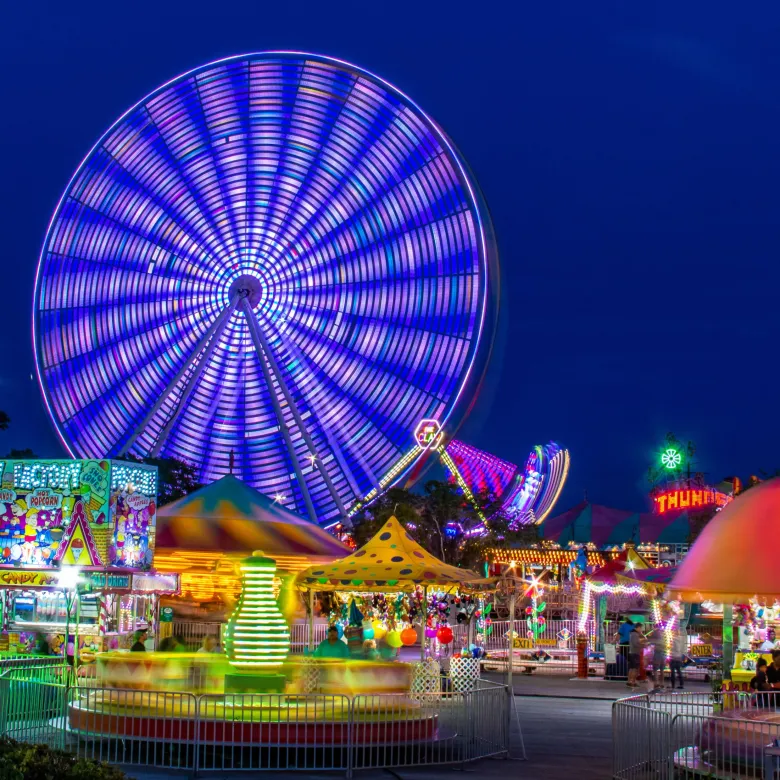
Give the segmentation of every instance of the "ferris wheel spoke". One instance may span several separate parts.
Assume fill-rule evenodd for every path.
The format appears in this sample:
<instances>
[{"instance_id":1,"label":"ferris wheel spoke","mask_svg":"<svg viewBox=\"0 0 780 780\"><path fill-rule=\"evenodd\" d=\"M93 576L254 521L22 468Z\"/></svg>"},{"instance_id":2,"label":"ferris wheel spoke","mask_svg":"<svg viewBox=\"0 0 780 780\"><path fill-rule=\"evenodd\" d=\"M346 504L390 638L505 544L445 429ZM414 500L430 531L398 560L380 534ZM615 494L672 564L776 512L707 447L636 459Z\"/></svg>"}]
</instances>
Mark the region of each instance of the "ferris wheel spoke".
<instances>
[{"instance_id":1,"label":"ferris wheel spoke","mask_svg":"<svg viewBox=\"0 0 780 780\"><path fill-rule=\"evenodd\" d=\"M225 475L237 463L242 478L312 518L328 522L386 478L411 444L411 433L420 418L434 418L451 431L464 407L459 397L477 357L485 318L490 247L485 242L485 214L459 156L437 125L408 97L369 72L326 57L288 52L252 54L206 65L164 84L114 122L71 179L47 230L36 280L35 357L48 409L68 450L79 457L112 457L127 451L176 457L196 464L203 482Z\"/></svg>"},{"instance_id":2,"label":"ferris wheel spoke","mask_svg":"<svg viewBox=\"0 0 780 780\"><path fill-rule=\"evenodd\" d=\"M161 449L170 434L194 388L197 384L205 367L209 364L215 348L220 341L224 329L229 317L235 310L237 301L233 300L216 321L216 327L213 332L202 356L193 367L182 389L173 411L164 427L157 436L156 442L151 449L151 457L158 457Z\"/></svg>"},{"instance_id":3,"label":"ferris wheel spoke","mask_svg":"<svg viewBox=\"0 0 780 780\"><path fill-rule=\"evenodd\" d=\"M160 374L166 364L173 365L197 336L186 317L167 321L140 340L135 336L130 336L110 349L97 348L78 358L73 358L60 365L45 369L51 379L60 377L52 392L52 399L66 427L80 431L79 439L83 444L87 441L100 452L121 452L119 446L127 429L136 415L146 408L145 397L157 397ZM111 434L104 425L111 420Z\"/></svg>"},{"instance_id":4,"label":"ferris wheel spoke","mask_svg":"<svg viewBox=\"0 0 780 780\"><path fill-rule=\"evenodd\" d=\"M337 339L345 337L349 332L361 327L392 329L402 332L413 331L427 338L470 338L473 330L480 281L476 275L464 275L459 281L464 289L455 301L451 295L452 277L419 277L368 283L313 285L305 286L294 296L290 295L290 313L283 317L287 321L297 321L318 332L328 328L341 335Z\"/></svg>"},{"instance_id":5,"label":"ferris wheel spoke","mask_svg":"<svg viewBox=\"0 0 780 780\"><path fill-rule=\"evenodd\" d=\"M74 306L63 311L54 308L42 310L41 317L56 326L50 335L42 340L43 349L48 358L48 369L54 369L70 363L81 365L118 349L124 356L136 358L141 354L141 346L155 345L162 348L178 343L177 338L191 336L192 331L185 326L209 316L214 308L201 301L193 301L186 307L174 299L152 298L145 299L139 296L132 304L126 304L97 302L88 306ZM88 340L83 337L85 333L90 333Z\"/></svg>"},{"instance_id":6,"label":"ferris wheel spoke","mask_svg":"<svg viewBox=\"0 0 780 780\"><path fill-rule=\"evenodd\" d=\"M118 217L104 214L82 201L71 197L64 205L60 229L50 245L52 254L108 265L115 263L129 264L138 271L154 276L169 278L194 279L192 268L197 268L206 251L190 240L184 232L175 230L175 223L164 219L160 224L159 235L149 235L136 226L124 224Z\"/></svg>"},{"instance_id":7,"label":"ferris wheel spoke","mask_svg":"<svg viewBox=\"0 0 780 780\"><path fill-rule=\"evenodd\" d=\"M441 407L441 401L401 373L398 366L381 362L322 335L318 337L300 327L294 322L288 322L289 335L306 355L311 363L342 388L343 392L370 412L371 425L386 432L393 441L406 442L410 435L410 427L402 421L410 402L415 406L424 410L418 417L423 417ZM381 407L376 399L382 399Z\"/></svg>"},{"instance_id":8,"label":"ferris wheel spoke","mask_svg":"<svg viewBox=\"0 0 780 780\"><path fill-rule=\"evenodd\" d=\"M441 174L437 169L439 160L425 162L423 167L406 176L387 191L347 213L339 221L321 222L309 226L309 234L317 237L290 268L290 276L295 276L309 268L318 270L359 258L366 253L377 251L387 256L388 245L402 249L412 243L417 243L420 258L435 257L437 247L441 244L446 252L449 245L465 247L473 244L475 235L473 224L462 224L464 205L462 197L452 190L459 188L456 180L440 182ZM436 197L445 211L435 213L430 210L430 198Z\"/></svg>"},{"instance_id":9,"label":"ferris wheel spoke","mask_svg":"<svg viewBox=\"0 0 780 780\"><path fill-rule=\"evenodd\" d=\"M310 306L304 301L299 307L295 318L287 321L308 343L307 354L320 350L326 353L347 352L354 356L366 366L425 390L432 397L443 400L452 389L452 384L466 359L470 347L469 330L470 318L466 318L460 325L454 315L450 314L451 332L447 333L445 323L446 313L424 319L421 313L413 311L399 312L388 306L372 315L355 312L335 312L332 306ZM384 306L382 289L375 291L376 307ZM449 356L446 363L440 368L442 354Z\"/></svg>"},{"instance_id":10,"label":"ferris wheel spoke","mask_svg":"<svg viewBox=\"0 0 780 780\"><path fill-rule=\"evenodd\" d=\"M322 458L318 456L318 452L311 435L299 411L274 355L246 298L242 302L244 313L249 323L250 330L256 345L259 343L266 358L268 365L275 376L282 394L292 415L298 429L308 448L313 465L320 474L332 498L342 517L346 517L346 510L339 493L335 486ZM272 389L272 398L275 396Z\"/></svg>"},{"instance_id":11,"label":"ferris wheel spoke","mask_svg":"<svg viewBox=\"0 0 780 780\"><path fill-rule=\"evenodd\" d=\"M163 145L146 143L140 138L141 149L131 142L125 142L113 149L104 145L102 152L108 159L96 173L93 181L87 182L80 190L84 204L130 231L168 242L174 239L202 270L208 270L209 265L201 266L201 261L217 258L224 254L212 230L203 230L204 226L209 224L208 218L190 194L189 184L176 170ZM157 191L177 193L166 201ZM149 235L137 227L136 223L148 225ZM103 194L107 190L112 193L112 199L106 199ZM95 204L86 198L95 198Z\"/></svg>"},{"instance_id":12,"label":"ferris wheel spoke","mask_svg":"<svg viewBox=\"0 0 780 780\"><path fill-rule=\"evenodd\" d=\"M307 394L306 403L355 496L363 496L378 480L367 459L359 447L352 452L352 458L359 466L364 475L363 484L360 484L347 460L344 450L345 444L350 438L345 425L363 428L375 424L356 405L353 400L333 379L318 368L292 338L286 338L280 328L276 328L274 341L278 346L276 351L285 350L300 373L305 373L305 378L289 374L293 385L316 388ZM284 365L292 363L282 357ZM389 440L382 440L389 444Z\"/></svg>"},{"instance_id":13,"label":"ferris wheel spoke","mask_svg":"<svg viewBox=\"0 0 780 780\"><path fill-rule=\"evenodd\" d=\"M267 386L278 424L286 445L288 453L292 461L299 487L310 519L317 524L317 516L308 487L304 477L302 468L295 449L290 432L287 426L282 409L274 388L274 379L268 364L270 351L268 349L257 322L246 299L241 299L240 304L246 318L249 330L256 350L259 363ZM277 380L281 387L282 379L278 375Z\"/></svg>"},{"instance_id":14,"label":"ferris wheel spoke","mask_svg":"<svg viewBox=\"0 0 780 780\"><path fill-rule=\"evenodd\" d=\"M262 266L269 260L267 245L277 239L280 201L283 209L292 200L289 190L296 188L297 182L284 176L293 116L292 110L299 87L302 65L296 61L282 61L277 63L259 63L250 69L250 106L256 103L263 108L258 113L256 123L254 114L249 144L256 147L253 151L254 167L249 171L256 197L255 218L250 230L250 242L248 249Z\"/></svg>"},{"instance_id":15,"label":"ferris wheel spoke","mask_svg":"<svg viewBox=\"0 0 780 780\"><path fill-rule=\"evenodd\" d=\"M382 234L386 225L391 228L413 219L420 212L429 213L432 196L443 204L447 198L446 190L456 190L449 197L454 203L463 199L456 194L460 184L442 157L443 151L431 146L430 141L423 135L413 141L407 129L401 126L398 115L391 111L369 115L366 120L374 125L356 140L353 133L345 136L360 154L355 163L335 172L342 174L334 191L321 199L319 211L303 226L307 235L317 237L309 250L316 253L318 246L335 232L356 227L369 233ZM335 165L344 163L337 156Z\"/></svg>"},{"instance_id":16,"label":"ferris wheel spoke","mask_svg":"<svg viewBox=\"0 0 780 780\"><path fill-rule=\"evenodd\" d=\"M199 377L203 369L207 364L227 320L236 308L237 302L237 297L224 309L214 321L200 340L174 376L168 383L164 390L124 444L124 448L128 450L134 446L137 440L183 378L189 371L189 375L179 397L179 402L175 403L174 410L158 440L162 438L164 433L169 431L179 414L188 390L192 387L193 381ZM153 454L159 452L159 448L156 443L151 450ZM205 350L201 360L196 359Z\"/></svg>"},{"instance_id":17,"label":"ferris wheel spoke","mask_svg":"<svg viewBox=\"0 0 780 780\"><path fill-rule=\"evenodd\" d=\"M274 266L284 263L289 256L298 254L309 241L301 237L327 212L332 214L336 210L332 204L343 200L342 190L351 179L349 175L358 165L361 153L365 152L365 139L382 133L386 129L388 110L383 113L375 106L367 106L355 97L359 76L339 84L334 74L330 74L329 92L322 82L328 80L327 72L316 63L307 63L301 78L293 118L299 116L297 138L303 140L297 146L294 166L287 172L288 178L301 184L297 195L279 214L278 240L263 249L275 258ZM312 215L310 203L319 203L317 210ZM348 116L359 116L365 126L355 119L347 119ZM305 148L305 157L300 151Z\"/></svg>"}]
</instances>

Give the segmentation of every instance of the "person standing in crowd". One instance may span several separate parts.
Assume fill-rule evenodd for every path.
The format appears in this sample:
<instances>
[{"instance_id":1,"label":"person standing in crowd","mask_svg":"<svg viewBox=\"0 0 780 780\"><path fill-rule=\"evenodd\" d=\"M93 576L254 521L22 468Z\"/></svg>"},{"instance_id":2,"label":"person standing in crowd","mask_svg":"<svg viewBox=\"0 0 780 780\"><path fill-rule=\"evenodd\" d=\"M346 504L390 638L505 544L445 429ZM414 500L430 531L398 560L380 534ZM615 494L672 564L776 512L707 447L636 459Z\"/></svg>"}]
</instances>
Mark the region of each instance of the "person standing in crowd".
<instances>
[{"instance_id":1,"label":"person standing in crowd","mask_svg":"<svg viewBox=\"0 0 780 780\"><path fill-rule=\"evenodd\" d=\"M671 688L675 689L675 675L679 683L678 688L683 690L684 686L682 672L682 665L684 657L687 652L687 637L685 632L679 630L675 632L672 642L670 664L671 684Z\"/></svg>"},{"instance_id":2,"label":"person standing in crowd","mask_svg":"<svg viewBox=\"0 0 780 780\"><path fill-rule=\"evenodd\" d=\"M135 632L133 645L131 647L131 652L145 652L146 648L145 643L148 638L148 631L145 629L140 629Z\"/></svg>"},{"instance_id":3,"label":"person standing in crowd","mask_svg":"<svg viewBox=\"0 0 780 780\"><path fill-rule=\"evenodd\" d=\"M751 690L756 691L756 706L763 707L769 706L769 693L760 693L773 690L767 680L767 661L761 656L756 663L756 675L751 679L750 684Z\"/></svg>"},{"instance_id":4,"label":"person standing in crowd","mask_svg":"<svg viewBox=\"0 0 780 780\"><path fill-rule=\"evenodd\" d=\"M767 666L766 673L767 681L772 688L780 688L780 650L774 650L772 653L772 663Z\"/></svg>"},{"instance_id":5,"label":"person standing in crowd","mask_svg":"<svg viewBox=\"0 0 780 780\"><path fill-rule=\"evenodd\" d=\"M657 623L650 635L650 639L653 649L653 657L652 661L654 682L653 690L658 691L663 689L666 654L666 638L664 629L662 624Z\"/></svg>"},{"instance_id":6,"label":"person standing in crowd","mask_svg":"<svg viewBox=\"0 0 780 780\"><path fill-rule=\"evenodd\" d=\"M634 625L630 617L626 616L625 621L618 627L618 634L619 644L622 646L629 646L630 638L631 633L634 629Z\"/></svg>"},{"instance_id":7,"label":"person standing in crowd","mask_svg":"<svg viewBox=\"0 0 780 780\"><path fill-rule=\"evenodd\" d=\"M314 653L315 658L348 659L351 657L349 649L345 643L339 638L338 629L335 625L331 625L328 629L326 638L319 644Z\"/></svg>"},{"instance_id":8,"label":"person standing in crowd","mask_svg":"<svg viewBox=\"0 0 780 780\"><path fill-rule=\"evenodd\" d=\"M206 653L211 654L219 652L218 645L218 641L216 637L212 635L206 635L203 640L201 647L197 651L197 653Z\"/></svg>"},{"instance_id":9,"label":"person standing in crowd","mask_svg":"<svg viewBox=\"0 0 780 780\"><path fill-rule=\"evenodd\" d=\"M628 680L627 685L633 688L637 687L637 678L640 666L641 654L643 651L643 637L635 624L629 636L628 661Z\"/></svg>"},{"instance_id":10,"label":"person standing in crowd","mask_svg":"<svg viewBox=\"0 0 780 780\"><path fill-rule=\"evenodd\" d=\"M168 653L176 651L178 647L178 642L174 636L168 636L163 639L160 643L158 647L158 652L164 653Z\"/></svg>"}]
</instances>

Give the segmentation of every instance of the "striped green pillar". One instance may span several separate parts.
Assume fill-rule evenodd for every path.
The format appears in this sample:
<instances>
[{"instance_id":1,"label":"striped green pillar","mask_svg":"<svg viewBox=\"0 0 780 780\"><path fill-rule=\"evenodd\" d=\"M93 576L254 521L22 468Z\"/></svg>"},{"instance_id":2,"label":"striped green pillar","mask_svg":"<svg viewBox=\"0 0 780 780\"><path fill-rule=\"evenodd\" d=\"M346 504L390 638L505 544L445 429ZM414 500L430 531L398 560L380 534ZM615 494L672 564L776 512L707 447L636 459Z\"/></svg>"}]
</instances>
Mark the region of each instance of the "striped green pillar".
<instances>
[{"instance_id":1,"label":"striped green pillar","mask_svg":"<svg viewBox=\"0 0 780 780\"><path fill-rule=\"evenodd\" d=\"M241 562L242 583L240 598L226 628L225 635L226 652L230 665L238 670L250 672L275 671L279 669L289 653L290 645L290 633L288 625L277 605L273 592L273 582L276 570L276 561L264 556L262 552L257 551L250 557Z\"/></svg>"}]
</instances>

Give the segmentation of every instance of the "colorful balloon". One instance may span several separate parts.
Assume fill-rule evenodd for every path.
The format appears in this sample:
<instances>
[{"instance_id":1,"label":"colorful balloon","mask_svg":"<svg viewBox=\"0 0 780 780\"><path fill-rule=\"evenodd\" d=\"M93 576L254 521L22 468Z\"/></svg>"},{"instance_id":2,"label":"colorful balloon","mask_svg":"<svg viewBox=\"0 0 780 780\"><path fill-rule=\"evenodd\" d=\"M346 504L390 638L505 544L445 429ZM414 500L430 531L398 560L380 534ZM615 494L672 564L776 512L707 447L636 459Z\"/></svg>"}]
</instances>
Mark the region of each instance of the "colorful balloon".
<instances>
[{"instance_id":1,"label":"colorful balloon","mask_svg":"<svg viewBox=\"0 0 780 780\"><path fill-rule=\"evenodd\" d=\"M406 627L401 633L401 640L404 646L410 646L414 644L417 640L417 633L415 629L411 627Z\"/></svg>"},{"instance_id":2,"label":"colorful balloon","mask_svg":"<svg viewBox=\"0 0 780 780\"><path fill-rule=\"evenodd\" d=\"M374 637L377 641L381 640L385 637L387 633L387 629L385 625L379 620L373 620L372 626Z\"/></svg>"},{"instance_id":3,"label":"colorful balloon","mask_svg":"<svg viewBox=\"0 0 780 780\"><path fill-rule=\"evenodd\" d=\"M436 637L437 633L437 628L432 626L427 626L425 629L425 636L432 639Z\"/></svg>"},{"instance_id":4,"label":"colorful balloon","mask_svg":"<svg viewBox=\"0 0 780 780\"><path fill-rule=\"evenodd\" d=\"M388 632L385 637L385 641L388 646L394 649L400 648L403 643L400 632L394 630Z\"/></svg>"},{"instance_id":5,"label":"colorful balloon","mask_svg":"<svg viewBox=\"0 0 780 780\"><path fill-rule=\"evenodd\" d=\"M452 629L448 626L441 626L437 632L437 638L440 643L445 645L451 643L453 640L453 633Z\"/></svg>"}]
</instances>

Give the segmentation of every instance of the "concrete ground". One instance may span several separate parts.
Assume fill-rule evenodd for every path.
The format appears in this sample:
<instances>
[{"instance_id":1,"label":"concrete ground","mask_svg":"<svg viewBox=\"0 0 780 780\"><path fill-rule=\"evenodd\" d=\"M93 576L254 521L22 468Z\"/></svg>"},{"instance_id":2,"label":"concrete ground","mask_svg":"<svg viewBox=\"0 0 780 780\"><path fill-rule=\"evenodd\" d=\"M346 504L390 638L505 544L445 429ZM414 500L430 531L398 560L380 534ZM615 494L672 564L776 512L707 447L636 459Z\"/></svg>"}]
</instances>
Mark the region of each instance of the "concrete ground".
<instances>
[{"instance_id":1,"label":"concrete ground","mask_svg":"<svg viewBox=\"0 0 780 780\"><path fill-rule=\"evenodd\" d=\"M489 759L467 765L464 772L478 778L516 778L524 780L606 780L611 776L611 707L613 700L631 693L624 683L597 681L573 681L561 677L521 676L514 684L519 720L527 752L527 761ZM356 780L455 780L461 770L457 768L428 768L355 772ZM344 776L340 772L290 773L269 772L256 775L271 780L298 778L309 780L325 780ZM162 780L172 776L162 771L142 772L130 769L129 774L139 780ZM247 774L238 773L204 773L202 777L216 780L239 780ZM521 754L519 733L515 724L513 729L512 750L514 758Z\"/></svg>"}]
</instances>

